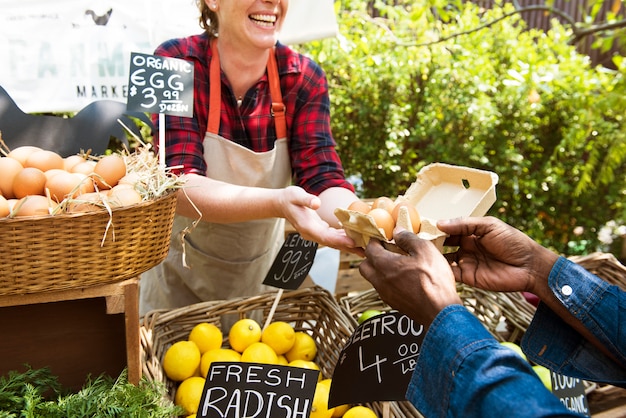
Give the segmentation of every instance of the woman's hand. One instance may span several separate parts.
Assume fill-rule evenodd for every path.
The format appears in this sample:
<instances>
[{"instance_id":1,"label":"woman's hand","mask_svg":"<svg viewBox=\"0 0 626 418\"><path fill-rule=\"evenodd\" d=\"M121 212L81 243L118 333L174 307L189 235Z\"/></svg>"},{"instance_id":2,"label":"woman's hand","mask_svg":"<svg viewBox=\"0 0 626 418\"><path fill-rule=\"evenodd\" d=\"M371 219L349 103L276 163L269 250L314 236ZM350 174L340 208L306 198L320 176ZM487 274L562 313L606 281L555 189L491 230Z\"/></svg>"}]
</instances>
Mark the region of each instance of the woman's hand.
<instances>
[{"instance_id":1,"label":"woman's hand","mask_svg":"<svg viewBox=\"0 0 626 418\"><path fill-rule=\"evenodd\" d=\"M321 206L322 202L320 198L314 195L308 193L301 188L296 186L289 186L283 190L279 203L282 210L283 216L300 234L304 239L316 242L319 244L344 251L355 253L359 255L364 255L363 249L355 247L354 241L348 237L343 229L335 228L331 227L327 222L320 217L318 210Z\"/></svg>"}]
</instances>

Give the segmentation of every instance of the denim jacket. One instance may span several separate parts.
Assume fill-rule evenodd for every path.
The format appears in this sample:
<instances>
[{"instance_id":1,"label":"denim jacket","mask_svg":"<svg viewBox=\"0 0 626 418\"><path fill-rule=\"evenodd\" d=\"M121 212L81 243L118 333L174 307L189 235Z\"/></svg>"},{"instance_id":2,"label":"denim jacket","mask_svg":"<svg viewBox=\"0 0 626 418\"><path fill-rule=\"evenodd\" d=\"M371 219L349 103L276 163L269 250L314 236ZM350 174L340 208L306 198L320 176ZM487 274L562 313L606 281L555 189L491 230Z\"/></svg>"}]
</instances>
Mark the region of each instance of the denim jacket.
<instances>
[{"instance_id":1,"label":"denim jacket","mask_svg":"<svg viewBox=\"0 0 626 418\"><path fill-rule=\"evenodd\" d=\"M432 323L423 341L419 358L407 391L407 399L426 417L500 418L529 417L580 417L576 413L569 411L539 380L529 364L511 350L500 345L472 313L461 305L451 305L442 310ZM561 374L626 387L626 320L619 321L626 312L626 293L608 284L562 256L555 264L548 279L550 287L559 300L603 343L608 347L620 363L616 363L602 354L541 303L520 344L530 360L548 367Z\"/></svg>"}]
</instances>

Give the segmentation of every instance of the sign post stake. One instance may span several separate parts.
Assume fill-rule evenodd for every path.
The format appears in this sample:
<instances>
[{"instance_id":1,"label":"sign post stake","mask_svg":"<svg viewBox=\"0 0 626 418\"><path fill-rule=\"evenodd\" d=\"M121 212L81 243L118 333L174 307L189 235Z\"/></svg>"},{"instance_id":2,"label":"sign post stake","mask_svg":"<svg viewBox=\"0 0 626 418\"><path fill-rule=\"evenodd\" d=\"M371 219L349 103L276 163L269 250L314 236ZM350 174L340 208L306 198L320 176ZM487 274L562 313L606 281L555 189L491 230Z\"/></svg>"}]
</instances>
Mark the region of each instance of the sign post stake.
<instances>
[{"instance_id":1,"label":"sign post stake","mask_svg":"<svg viewBox=\"0 0 626 418\"><path fill-rule=\"evenodd\" d=\"M166 167L165 156L165 130L166 132L165 125L165 113L159 113L159 140L158 138L159 144L159 165L160 169L164 171Z\"/></svg>"},{"instance_id":2,"label":"sign post stake","mask_svg":"<svg viewBox=\"0 0 626 418\"><path fill-rule=\"evenodd\" d=\"M272 322L273 316L284 291L284 289L283 288L279 288L276 296L272 306L265 323L263 327L263 330Z\"/></svg>"}]
</instances>

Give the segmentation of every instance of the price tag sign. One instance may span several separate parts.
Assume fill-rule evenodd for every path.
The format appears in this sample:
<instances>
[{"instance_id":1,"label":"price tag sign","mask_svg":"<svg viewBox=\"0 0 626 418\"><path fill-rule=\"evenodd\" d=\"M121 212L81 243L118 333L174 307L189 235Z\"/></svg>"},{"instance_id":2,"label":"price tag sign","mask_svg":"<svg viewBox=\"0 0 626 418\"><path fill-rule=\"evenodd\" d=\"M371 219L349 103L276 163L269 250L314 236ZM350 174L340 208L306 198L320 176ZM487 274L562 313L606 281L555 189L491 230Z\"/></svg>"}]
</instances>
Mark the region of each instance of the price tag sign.
<instances>
[{"instance_id":1,"label":"price tag sign","mask_svg":"<svg viewBox=\"0 0 626 418\"><path fill-rule=\"evenodd\" d=\"M258 417L286 418L295 417L309 417L312 407L312 403L318 378L319 371L295 367L241 362L213 362L208 372L205 384L197 413L197 418L225 418Z\"/></svg>"},{"instance_id":2,"label":"price tag sign","mask_svg":"<svg viewBox=\"0 0 626 418\"><path fill-rule=\"evenodd\" d=\"M128 110L159 114L187 117L193 117L193 101L194 67L192 63L181 59L136 53L132 53L129 80L129 91L127 103Z\"/></svg>"},{"instance_id":3,"label":"price tag sign","mask_svg":"<svg viewBox=\"0 0 626 418\"><path fill-rule=\"evenodd\" d=\"M329 400L329 408L345 404L379 401L406 401L406 391L415 367L425 333L424 326L414 323L408 316L395 312L391 312L374 316L363 322L354 332L342 350L333 374Z\"/></svg>"},{"instance_id":4,"label":"price tag sign","mask_svg":"<svg viewBox=\"0 0 626 418\"><path fill-rule=\"evenodd\" d=\"M294 290L298 289L306 277L312 266L318 246L317 243L303 239L298 232L288 234L284 243L265 278L263 284L281 289Z\"/></svg>"},{"instance_id":5,"label":"price tag sign","mask_svg":"<svg viewBox=\"0 0 626 418\"><path fill-rule=\"evenodd\" d=\"M587 416L591 416L588 403L586 396L584 382L580 379L561 375L551 371L552 384L553 394L558 397L564 406L571 411Z\"/></svg>"}]
</instances>

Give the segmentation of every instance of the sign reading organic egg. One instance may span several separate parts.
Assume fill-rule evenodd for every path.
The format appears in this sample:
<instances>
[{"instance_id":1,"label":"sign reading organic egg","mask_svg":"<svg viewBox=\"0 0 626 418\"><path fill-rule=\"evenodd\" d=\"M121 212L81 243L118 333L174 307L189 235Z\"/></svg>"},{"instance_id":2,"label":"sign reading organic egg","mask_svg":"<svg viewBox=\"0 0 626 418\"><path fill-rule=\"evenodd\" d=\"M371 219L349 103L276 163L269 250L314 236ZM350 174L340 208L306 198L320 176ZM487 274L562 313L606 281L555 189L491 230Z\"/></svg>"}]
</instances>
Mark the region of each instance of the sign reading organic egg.
<instances>
[{"instance_id":1,"label":"sign reading organic egg","mask_svg":"<svg viewBox=\"0 0 626 418\"><path fill-rule=\"evenodd\" d=\"M401 401L406 400L405 394L417 361L425 332L424 327L414 322L407 316L397 312L392 312L371 317L358 326L343 348L333 374L328 407L334 407L339 405L377 401Z\"/></svg>"},{"instance_id":2,"label":"sign reading organic egg","mask_svg":"<svg viewBox=\"0 0 626 418\"><path fill-rule=\"evenodd\" d=\"M197 418L256 417L286 418L291 417L309 417L312 407L312 402L320 371L296 367L240 362L213 362L209 369L197 413Z\"/></svg>"},{"instance_id":3,"label":"sign reading organic egg","mask_svg":"<svg viewBox=\"0 0 626 418\"><path fill-rule=\"evenodd\" d=\"M131 58L127 107L130 110L150 113L189 117L193 116L194 67L192 63L180 59L137 53L132 53Z\"/></svg>"}]
</instances>

